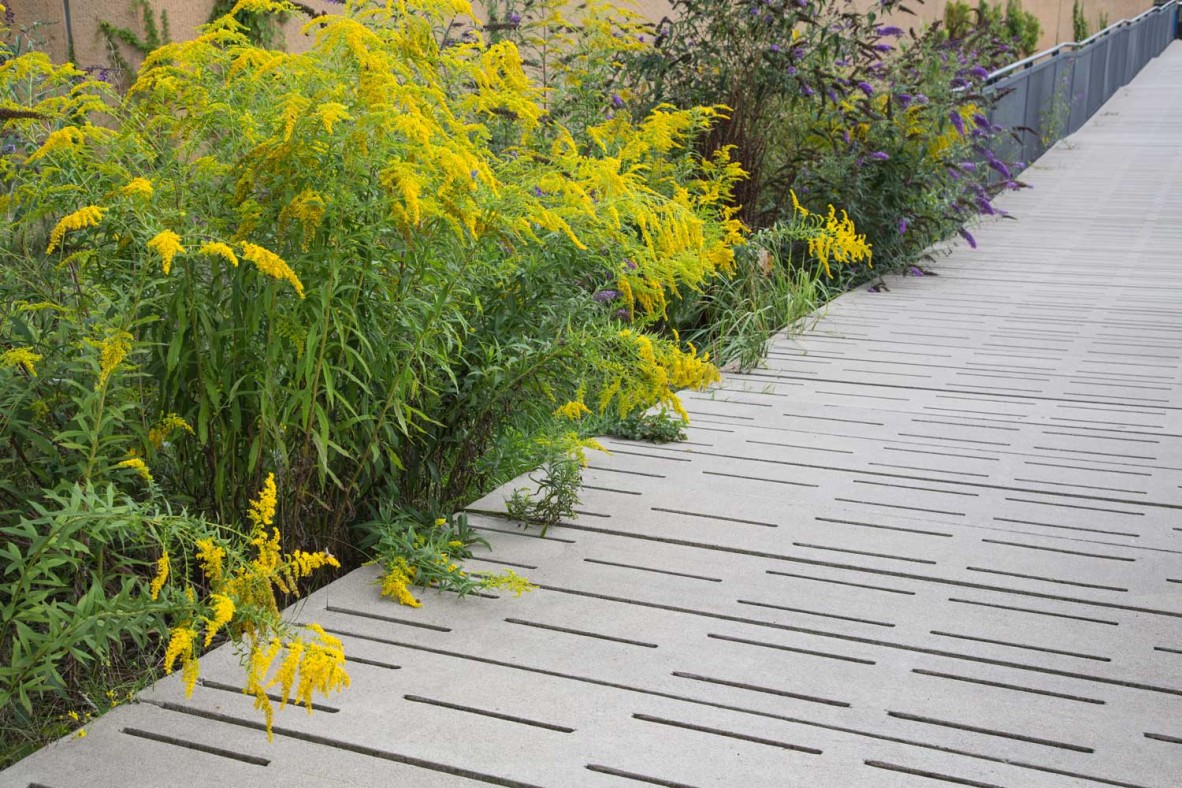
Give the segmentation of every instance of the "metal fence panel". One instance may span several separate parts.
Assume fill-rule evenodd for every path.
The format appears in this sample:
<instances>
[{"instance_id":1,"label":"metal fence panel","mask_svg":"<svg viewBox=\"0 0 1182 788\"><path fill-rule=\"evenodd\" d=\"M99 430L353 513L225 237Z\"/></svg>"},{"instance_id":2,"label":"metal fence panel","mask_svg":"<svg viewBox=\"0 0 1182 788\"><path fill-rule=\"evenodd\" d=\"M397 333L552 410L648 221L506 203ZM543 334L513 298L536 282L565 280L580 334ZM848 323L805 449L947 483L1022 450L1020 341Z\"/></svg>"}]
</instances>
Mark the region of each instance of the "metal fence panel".
<instances>
[{"instance_id":1,"label":"metal fence panel","mask_svg":"<svg viewBox=\"0 0 1182 788\"><path fill-rule=\"evenodd\" d=\"M1118 90L1129 83L1145 65L1163 51L1176 36L1182 36L1179 26L1179 0L1172 0L1135 18L1120 21L1082 42L1065 43L994 72L987 81L986 91L996 98L990 114L992 122L1010 129L1020 129L1020 140L1003 137L994 153L1005 160L1031 162L1062 137L1075 132Z\"/></svg>"}]
</instances>

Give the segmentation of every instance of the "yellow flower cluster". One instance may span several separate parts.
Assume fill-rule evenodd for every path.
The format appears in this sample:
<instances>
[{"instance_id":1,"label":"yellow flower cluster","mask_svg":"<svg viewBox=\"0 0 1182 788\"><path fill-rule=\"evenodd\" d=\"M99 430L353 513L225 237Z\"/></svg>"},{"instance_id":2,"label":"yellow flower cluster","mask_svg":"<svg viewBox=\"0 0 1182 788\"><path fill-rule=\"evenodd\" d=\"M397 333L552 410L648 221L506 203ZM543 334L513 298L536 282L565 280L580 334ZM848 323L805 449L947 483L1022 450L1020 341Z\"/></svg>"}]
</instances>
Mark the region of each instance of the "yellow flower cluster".
<instances>
[{"instance_id":1,"label":"yellow flower cluster","mask_svg":"<svg viewBox=\"0 0 1182 788\"><path fill-rule=\"evenodd\" d=\"M239 262L238 258L229 245L221 242L204 242L198 251L204 255L214 257L219 257L231 263L234 267L238 266Z\"/></svg>"},{"instance_id":2,"label":"yellow flower cluster","mask_svg":"<svg viewBox=\"0 0 1182 788\"><path fill-rule=\"evenodd\" d=\"M241 242L242 257L248 261L253 262L261 272L275 279L288 282L296 291L300 298L304 298L304 288L302 283L287 263L279 256L261 246L246 242Z\"/></svg>"},{"instance_id":3,"label":"yellow flower cluster","mask_svg":"<svg viewBox=\"0 0 1182 788\"><path fill-rule=\"evenodd\" d=\"M289 222L294 219L301 223L302 233L301 247L304 251L308 250L322 221L325 214L325 202L323 197L309 188L298 195L282 209L279 215L279 233L284 234Z\"/></svg>"},{"instance_id":4,"label":"yellow flower cluster","mask_svg":"<svg viewBox=\"0 0 1182 788\"><path fill-rule=\"evenodd\" d=\"M166 551L157 562L157 569L156 574L151 582L149 592L151 600L156 601L164 585L167 581L170 571L170 560Z\"/></svg>"},{"instance_id":5,"label":"yellow flower cluster","mask_svg":"<svg viewBox=\"0 0 1182 788\"><path fill-rule=\"evenodd\" d=\"M158 450L162 445L165 439L178 428L192 435L195 435L194 429L189 425L187 421L177 414L171 413L163 418L147 432L149 441Z\"/></svg>"},{"instance_id":6,"label":"yellow flower cluster","mask_svg":"<svg viewBox=\"0 0 1182 788\"><path fill-rule=\"evenodd\" d=\"M82 208L62 218L55 226L51 232L46 254L52 254L61 244L67 232L96 226L101 222L106 209L92 205Z\"/></svg>"},{"instance_id":7,"label":"yellow flower cluster","mask_svg":"<svg viewBox=\"0 0 1182 788\"><path fill-rule=\"evenodd\" d=\"M236 610L235 604L231 598L222 594L213 593L210 597L210 605L213 612L212 616L206 620L206 634L204 642L205 647L209 647L217 633L226 625L230 623Z\"/></svg>"},{"instance_id":8,"label":"yellow flower cluster","mask_svg":"<svg viewBox=\"0 0 1182 788\"><path fill-rule=\"evenodd\" d=\"M278 638L271 639L265 647L259 643L252 643L249 660L247 682L243 693L254 696L256 709L264 714L268 738L272 739L273 705L267 691L278 684L281 710L290 702L303 705L311 712L313 694L318 692L325 696L332 692L342 690L350 685L350 678L345 669L345 657L341 641L316 624L310 624L305 627L315 636L311 639L296 637L285 644ZM286 652L268 683L267 676L279 655Z\"/></svg>"},{"instance_id":9,"label":"yellow flower cluster","mask_svg":"<svg viewBox=\"0 0 1182 788\"><path fill-rule=\"evenodd\" d=\"M199 675L199 664L194 652L194 646L197 635L196 630L186 624L173 628L170 632L170 638L166 648L164 660L164 669L166 673L171 673L179 660L183 664L182 674L186 697L191 696Z\"/></svg>"},{"instance_id":10,"label":"yellow flower cluster","mask_svg":"<svg viewBox=\"0 0 1182 788\"><path fill-rule=\"evenodd\" d=\"M532 584L525 578L518 575L511 569L506 568L502 573L494 575L488 575L484 577L484 584L486 588L502 590L512 592L517 598L524 594L535 590L539 587Z\"/></svg>"},{"instance_id":11,"label":"yellow flower cluster","mask_svg":"<svg viewBox=\"0 0 1182 788\"><path fill-rule=\"evenodd\" d=\"M164 230L152 238L147 244L148 248L158 253L162 261L162 270L165 275L170 274L173 261L176 255L185 253L186 249L182 246L180 236L171 230Z\"/></svg>"},{"instance_id":12,"label":"yellow flower cluster","mask_svg":"<svg viewBox=\"0 0 1182 788\"><path fill-rule=\"evenodd\" d=\"M617 335L621 344L618 352L625 361L613 381L600 392L598 407L602 413L615 401L616 408L621 415L626 415L636 409L654 404L666 405L685 420L690 419L675 391L686 388L701 390L721 379L719 371L710 362L708 353L700 355L691 344L685 353L675 343L659 339L625 328Z\"/></svg>"},{"instance_id":13,"label":"yellow flower cluster","mask_svg":"<svg viewBox=\"0 0 1182 788\"><path fill-rule=\"evenodd\" d=\"M831 204L820 230L810 238L808 243L809 251L823 266L827 276L831 276L830 261L845 264L855 264L861 262L872 264L872 251L863 234L858 234L853 222L843 210L839 219L834 208Z\"/></svg>"},{"instance_id":14,"label":"yellow flower cluster","mask_svg":"<svg viewBox=\"0 0 1182 788\"><path fill-rule=\"evenodd\" d=\"M100 354L99 363L100 369L96 390L105 387L114 371L124 360L130 352L132 347L133 337L129 332L119 330L110 332L104 339L94 344L98 347Z\"/></svg>"},{"instance_id":15,"label":"yellow flower cluster","mask_svg":"<svg viewBox=\"0 0 1182 788\"><path fill-rule=\"evenodd\" d=\"M196 545L197 549L196 556L197 561L205 577L215 586L222 580L224 561L226 554L225 549L218 545L210 538L197 540Z\"/></svg>"},{"instance_id":16,"label":"yellow flower cluster","mask_svg":"<svg viewBox=\"0 0 1182 788\"><path fill-rule=\"evenodd\" d=\"M827 215L815 214L800 203L794 191L790 191L794 212L811 230L808 240L809 253L822 265L827 276L832 277L830 263L853 264L865 262L872 267L872 249L864 234L857 233L854 223L843 209L839 218L833 205L829 205Z\"/></svg>"},{"instance_id":17,"label":"yellow flower cluster","mask_svg":"<svg viewBox=\"0 0 1182 788\"><path fill-rule=\"evenodd\" d=\"M20 367L31 377L37 377L35 364L42 361L44 357L28 348L11 348L0 355L0 367L7 368Z\"/></svg>"},{"instance_id":18,"label":"yellow flower cluster","mask_svg":"<svg viewBox=\"0 0 1182 788\"><path fill-rule=\"evenodd\" d=\"M415 568L409 566L405 558L398 557L393 565L381 579L381 596L389 597L400 604L412 607L420 607L421 603L411 592L409 587L412 583L417 572Z\"/></svg>"},{"instance_id":19,"label":"yellow flower cluster","mask_svg":"<svg viewBox=\"0 0 1182 788\"><path fill-rule=\"evenodd\" d=\"M257 555L226 573L227 550L211 537L196 540L195 559L211 588L204 619L204 647L209 647L219 633L225 632L236 641L244 638L248 643L246 694L255 696L255 707L264 713L269 737L274 709L266 690L280 684L284 706L291 699L310 707L313 692L329 693L349 685L341 642L314 624L308 626L315 638L294 637L286 641L278 634L287 630L278 623L279 607L274 592L297 593L296 582L324 566L340 567L338 560L327 552L315 553L297 551L285 556L280 551L280 533L273 525L277 506L277 488L273 474L269 474L257 498L250 503L248 517L252 525L251 541ZM165 670L169 673L178 662L183 665L186 693L191 695L199 670L195 646L199 634L190 620L172 629L165 657ZM168 577L168 554L162 557L152 587L153 599ZM286 653L270 683L265 680L280 653ZM191 586L186 592L192 604L197 604Z\"/></svg>"},{"instance_id":20,"label":"yellow flower cluster","mask_svg":"<svg viewBox=\"0 0 1182 788\"><path fill-rule=\"evenodd\" d=\"M61 151L73 151L79 148L85 141L85 135L80 127L72 126L66 126L49 134L43 144L27 159L25 163L31 163L53 153Z\"/></svg>"},{"instance_id":21,"label":"yellow flower cluster","mask_svg":"<svg viewBox=\"0 0 1182 788\"><path fill-rule=\"evenodd\" d=\"M554 411L554 415L571 420L578 420L591 413L590 409L585 405L584 398L584 388L580 387L574 399L568 402Z\"/></svg>"},{"instance_id":22,"label":"yellow flower cluster","mask_svg":"<svg viewBox=\"0 0 1182 788\"><path fill-rule=\"evenodd\" d=\"M136 177L130 181L118 191L121 195L135 197L133 196L151 197L154 193L154 188L150 180L142 177Z\"/></svg>"},{"instance_id":23,"label":"yellow flower cluster","mask_svg":"<svg viewBox=\"0 0 1182 788\"><path fill-rule=\"evenodd\" d=\"M116 468L128 468L133 470L146 482L152 483L153 479L150 470L142 458L136 457L132 457L115 464Z\"/></svg>"}]
</instances>

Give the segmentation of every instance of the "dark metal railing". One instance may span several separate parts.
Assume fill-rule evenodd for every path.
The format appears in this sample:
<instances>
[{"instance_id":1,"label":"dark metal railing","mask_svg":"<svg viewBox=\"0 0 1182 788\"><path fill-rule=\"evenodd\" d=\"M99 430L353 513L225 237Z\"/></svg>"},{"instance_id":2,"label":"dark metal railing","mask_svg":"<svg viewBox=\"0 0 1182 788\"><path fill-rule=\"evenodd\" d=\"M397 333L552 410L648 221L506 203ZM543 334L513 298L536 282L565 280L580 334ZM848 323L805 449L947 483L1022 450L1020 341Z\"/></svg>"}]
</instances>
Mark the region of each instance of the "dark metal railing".
<instances>
[{"instance_id":1,"label":"dark metal railing","mask_svg":"<svg viewBox=\"0 0 1182 788\"><path fill-rule=\"evenodd\" d=\"M1133 18L1121 20L1081 42L1066 42L993 72L986 81L986 91L998 96L991 113L993 122L1006 128L1022 130L1017 139L1008 140L996 154L1004 160L1030 162L1036 159L1058 140L1078 130L1116 91L1129 83L1147 63L1161 53L1176 36L1179 20L1179 0L1170 0Z\"/></svg>"}]
</instances>

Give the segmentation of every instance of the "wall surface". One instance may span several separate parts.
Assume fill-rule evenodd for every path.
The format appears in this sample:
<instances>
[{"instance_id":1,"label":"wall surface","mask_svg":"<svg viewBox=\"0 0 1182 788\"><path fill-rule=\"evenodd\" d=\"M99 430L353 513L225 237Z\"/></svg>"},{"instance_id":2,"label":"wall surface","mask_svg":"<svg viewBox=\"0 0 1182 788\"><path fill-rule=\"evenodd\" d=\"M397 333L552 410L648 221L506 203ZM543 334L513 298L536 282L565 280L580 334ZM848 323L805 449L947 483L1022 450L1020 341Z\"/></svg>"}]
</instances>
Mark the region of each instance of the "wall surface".
<instances>
[{"instance_id":1,"label":"wall surface","mask_svg":"<svg viewBox=\"0 0 1182 788\"><path fill-rule=\"evenodd\" d=\"M132 0L8 0L16 15L18 27L37 21L45 22L38 32L54 60L66 60L69 49L68 38L72 38L76 62L81 66L108 66L111 62L104 37L99 31L100 20L142 34L142 22L132 10ZM1044 27L1039 49L1073 39L1071 15L1073 0L1024 0L1023 7L1038 16ZM161 11L167 11L173 40L191 37L198 26L208 21L215 0L152 0L152 6ZM1099 14L1106 13L1110 22L1137 15L1150 7L1150 0L1085 0L1085 13L1095 33ZM896 14L887 21L905 28L921 26L941 18L946 0L934 0L928 3L912 2L915 15ZM656 21L672 12L669 0L636 0L635 5L644 14ZM307 40L297 32L301 20L293 19L285 28L289 50L298 51L307 46ZM320 10L330 11L338 7L327 0L302 0L305 4ZM859 7L870 8L877 4L877 0L854 0ZM69 11L69 35L67 31L67 7ZM131 54L124 48L124 57Z\"/></svg>"}]
</instances>

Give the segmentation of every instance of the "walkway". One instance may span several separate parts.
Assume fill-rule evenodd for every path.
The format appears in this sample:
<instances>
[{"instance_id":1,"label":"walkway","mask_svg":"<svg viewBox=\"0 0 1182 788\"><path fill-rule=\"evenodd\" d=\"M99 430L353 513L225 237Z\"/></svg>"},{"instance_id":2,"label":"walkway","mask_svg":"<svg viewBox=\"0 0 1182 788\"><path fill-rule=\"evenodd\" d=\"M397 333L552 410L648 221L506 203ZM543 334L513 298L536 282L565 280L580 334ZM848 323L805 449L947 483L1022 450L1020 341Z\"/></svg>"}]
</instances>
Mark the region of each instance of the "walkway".
<instances>
[{"instance_id":1,"label":"walkway","mask_svg":"<svg viewBox=\"0 0 1182 788\"><path fill-rule=\"evenodd\" d=\"M0 776L3 786L453 786L480 782L511 786L1173 786L1182 772L1182 44L1176 43L1078 134L1052 151L1027 174L1036 188L1002 200L1020 220L984 226L977 253L961 247L937 265L938 277L891 278L888 293L857 292L842 297L804 338L776 342L766 370L728 377L718 391L686 399L695 421L689 442L665 447L612 441L613 455L593 459L579 522L537 539L492 516L475 516L497 549L479 568L512 565L545 588L524 598L454 600L429 593L420 611L378 601L370 569L359 570L310 598L300 615L323 623L347 644L354 687L312 716L291 708L277 716L275 743L265 741L233 655L223 648L202 660L207 683L186 703L175 676L90 727L88 738L62 741ZM500 494L474 507L500 510Z\"/></svg>"}]
</instances>

